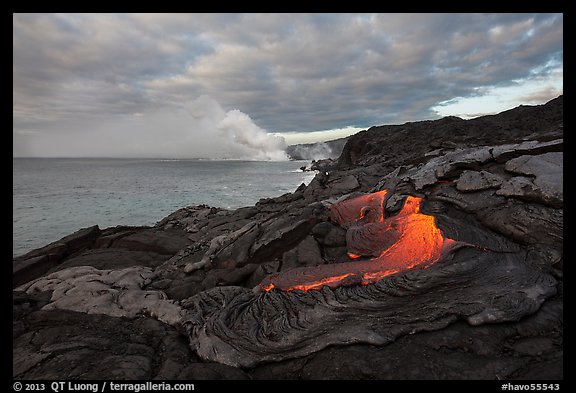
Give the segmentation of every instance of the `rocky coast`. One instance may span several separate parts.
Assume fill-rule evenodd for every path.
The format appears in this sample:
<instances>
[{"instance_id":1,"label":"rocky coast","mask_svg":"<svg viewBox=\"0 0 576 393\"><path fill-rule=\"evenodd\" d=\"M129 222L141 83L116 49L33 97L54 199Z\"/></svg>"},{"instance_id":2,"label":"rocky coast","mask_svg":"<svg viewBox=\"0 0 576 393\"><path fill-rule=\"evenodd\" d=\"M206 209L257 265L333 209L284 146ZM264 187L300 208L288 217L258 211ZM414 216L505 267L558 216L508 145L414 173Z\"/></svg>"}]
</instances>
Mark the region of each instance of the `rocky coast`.
<instances>
[{"instance_id":1,"label":"rocky coast","mask_svg":"<svg viewBox=\"0 0 576 393\"><path fill-rule=\"evenodd\" d=\"M503 113L466 120L454 117L394 125L376 126L349 137L338 158L315 162L315 179L291 192L231 211L204 205L183 207L150 227L89 227L13 259L13 377L20 379L159 379L456 379L563 380L563 96L542 105L517 107Z\"/></svg>"}]
</instances>

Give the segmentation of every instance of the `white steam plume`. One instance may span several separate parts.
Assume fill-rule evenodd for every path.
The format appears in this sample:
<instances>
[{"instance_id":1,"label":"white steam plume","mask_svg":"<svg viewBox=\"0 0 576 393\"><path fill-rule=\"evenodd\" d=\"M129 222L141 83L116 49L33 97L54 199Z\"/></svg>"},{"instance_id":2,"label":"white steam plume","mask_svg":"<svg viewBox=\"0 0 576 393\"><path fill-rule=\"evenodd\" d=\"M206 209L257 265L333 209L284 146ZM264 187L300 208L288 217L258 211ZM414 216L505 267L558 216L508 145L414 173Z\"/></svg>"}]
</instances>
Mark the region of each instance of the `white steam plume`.
<instances>
[{"instance_id":1,"label":"white steam plume","mask_svg":"<svg viewBox=\"0 0 576 393\"><path fill-rule=\"evenodd\" d=\"M62 125L52 133L37 136L29 141L28 150L33 156L82 157L141 157L164 158L198 158L254 160L288 160L284 138L270 135L263 129L256 125L248 115L236 109L227 112L213 99L207 96L202 96L194 100L184 103L178 108L164 108L144 113L126 116L121 119L108 120Z\"/></svg>"},{"instance_id":2,"label":"white steam plume","mask_svg":"<svg viewBox=\"0 0 576 393\"><path fill-rule=\"evenodd\" d=\"M222 121L218 124L218 128L222 135L228 140L232 140L243 154L248 154L248 157L259 160L288 160L285 150L286 144L282 137L268 135L266 131L256 125L248 115L238 110L231 110L226 115Z\"/></svg>"}]
</instances>

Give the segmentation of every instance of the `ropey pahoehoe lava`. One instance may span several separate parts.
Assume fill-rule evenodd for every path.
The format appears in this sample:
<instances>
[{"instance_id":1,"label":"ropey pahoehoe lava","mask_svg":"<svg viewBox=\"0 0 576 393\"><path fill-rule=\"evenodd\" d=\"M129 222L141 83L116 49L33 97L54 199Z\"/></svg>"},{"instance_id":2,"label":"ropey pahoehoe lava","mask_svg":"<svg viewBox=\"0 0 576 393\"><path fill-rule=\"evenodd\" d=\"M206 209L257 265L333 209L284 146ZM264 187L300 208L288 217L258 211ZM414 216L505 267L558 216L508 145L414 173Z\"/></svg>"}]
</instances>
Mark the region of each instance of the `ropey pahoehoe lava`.
<instances>
[{"instance_id":1,"label":"ropey pahoehoe lava","mask_svg":"<svg viewBox=\"0 0 576 393\"><path fill-rule=\"evenodd\" d=\"M286 291L301 290L317 290L325 286L333 288L343 285L351 285L358 284L367 285L378 281L386 276L416 268L425 268L441 259L457 242L444 236L436 225L434 217L420 213L422 198L408 196L401 211L393 217L385 218L384 203L388 190L376 192L355 197L329 206L330 218L347 229L348 256L356 261L351 262L290 269L267 277L260 285L266 292L275 288ZM367 260L356 260L356 259L373 256Z\"/></svg>"},{"instance_id":2,"label":"ropey pahoehoe lava","mask_svg":"<svg viewBox=\"0 0 576 393\"><path fill-rule=\"evenodd\" d=\"M465 120L453 117L395 125L375 126L348 138L338 159L313 162L314 179L291 192L233 210L205 205L184 206L152 226L88 227L13 259L13 377L17 379L200 379L563 379L563 100L561 96L544 105L519 107L502 113Z\"/></svg>"},{"instance_id":3,"label":"ropey pahoehoe lava","mask_svg":"<svg viewBox=\"0 0 576 393\"><path fill-rule=\"evenodd\" d=\"M555 293L556 282L552 276L539 272L524 263L525 254L514 245L502 237L470 222L440 214L434 215L422 213L424 198L407 195L398 214L387 216L384 208L389 189L350 198L328 206L327 218L345 229L349 262L289 269L268 276L254 290L233 286L215 287L183 301L183 325L189 335L191 346L203 359L241 367L252 367L260 363L304 356L332 345L357 343L386 344L403 335L424 330L438 330L459 319L464 319L473 325L516 320L537 310L545 299ZM473 239L482 243L474 245Z\"/></svg>"}]
</instances>

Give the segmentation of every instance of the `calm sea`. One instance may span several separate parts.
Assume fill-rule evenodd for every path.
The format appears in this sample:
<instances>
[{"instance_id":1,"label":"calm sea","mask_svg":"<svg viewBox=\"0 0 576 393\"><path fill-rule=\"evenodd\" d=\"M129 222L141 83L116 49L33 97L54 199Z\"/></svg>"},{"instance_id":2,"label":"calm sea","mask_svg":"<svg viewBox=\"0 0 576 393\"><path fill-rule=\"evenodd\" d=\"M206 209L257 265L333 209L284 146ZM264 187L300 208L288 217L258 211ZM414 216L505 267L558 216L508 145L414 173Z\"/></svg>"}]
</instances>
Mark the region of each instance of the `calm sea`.
<instances>
[{"instance_id":1,"label":"calm sea","mask_svg":"<svg viewBox=\"0 0 576 393\"><path fill-rule=\"evenodd\" d=\"M260 198L277 196L293 191L302 183L308 183L314 174L309 172L305 173L298 169L307 162L299 161L273 162L141 159L83 159L13 158L13 256L19 255L52 242L79 229L97 224L102 228L119 225L152 225L177 209L187 206L201 204L231 209L254 205Z\"/></svg>"}]
</instances>

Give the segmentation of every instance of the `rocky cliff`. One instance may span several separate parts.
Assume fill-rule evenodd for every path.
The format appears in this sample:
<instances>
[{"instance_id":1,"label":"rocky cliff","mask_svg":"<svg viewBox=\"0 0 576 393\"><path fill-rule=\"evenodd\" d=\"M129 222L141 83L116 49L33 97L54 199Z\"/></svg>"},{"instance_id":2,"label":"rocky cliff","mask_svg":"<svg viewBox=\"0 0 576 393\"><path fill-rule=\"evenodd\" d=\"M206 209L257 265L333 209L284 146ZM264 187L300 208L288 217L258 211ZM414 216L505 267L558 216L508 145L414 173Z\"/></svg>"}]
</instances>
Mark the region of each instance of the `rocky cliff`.
<instances>
[{"instance_id":1,"label":"rocky cliff","mask_svg":"<svg viewBox=\"0 0 576 393\"><path fill-rule=\"evenodd\" d=\"M291 159L298 160L308 160L335 159L340 156L348 138L347 137L329 141L304 144L291 145L287 147L286 152L290 157Z\"/></svg>"}]
</instances>

